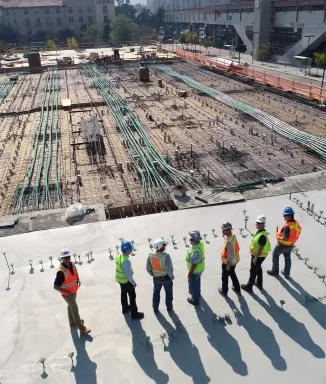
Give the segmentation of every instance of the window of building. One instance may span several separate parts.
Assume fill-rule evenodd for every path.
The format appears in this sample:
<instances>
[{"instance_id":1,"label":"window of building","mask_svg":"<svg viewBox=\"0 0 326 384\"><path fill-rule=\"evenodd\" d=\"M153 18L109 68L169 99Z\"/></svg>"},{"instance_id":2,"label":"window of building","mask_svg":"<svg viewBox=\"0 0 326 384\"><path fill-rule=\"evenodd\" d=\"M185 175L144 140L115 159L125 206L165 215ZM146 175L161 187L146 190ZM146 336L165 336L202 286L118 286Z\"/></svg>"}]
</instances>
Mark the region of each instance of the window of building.
<instances>
[{"instance_id":1,"label":"window of building","mask_svg":"<svg viewBox=\"0 0 326 384\"><path fill-rule=\"evenodd\" d=\"M6 10L6 15L9 16L9 10Z\"/></svg>"},{"instance_id":2,"label":"window of building","mask_svg":"<svg viewBox=\"0 0 326 384\"><path fill-rule=\"evenodd\" d=\"M49 8L46 8L45 10L45 14L49 14L50 12Z\"/></svg>"},{"instance_id":3,"label":"window of building","mask_svg":"<svg viewBox=\"0 0 326 384\"><path fill-rule=\"evenodd\" d=\"M14 24L17 25L17 21L18 20L14 19Z\"/></svg>"},{"instance_id":4,"label":"window of building","mask_svg":"<svg viewBox=\"0 0 326 384\"><path fill-rule=\"evenodd\" d=\"M88 16L88 22L91 23L93 22L92 16Z\"/></svg>"},{"instance_id":5,"label":"window of building","mask_svg":"<svg viewBox=\"0 0 326 384\"><path fill-rule=\"evenodd\" d=\"M103 5L103 13L106 14L108 13L108 10L107 5Z\"/></svg>"},{"instance_id":6,"label":"window of building","mask_svg":"<svg viewBox=\"0 0 326 384\"><path fill-rule=\"evenodd\" d=\"M48 17L46 18L46 22L48 25L51 24L51 19L52 18Z\"/></svg>"},{"instance_id":7,"label":"window of building","mask_svg":"<svg viewBox=\"0 0 326 384\"><path fill-rule=\"evenodd\" d=\"M82 13L82 7L80 5L78 8L78 12L81 13Z\"/></svg>"},{"instance_id":8,"label":"window of building","mask_svg":"<svg viewBox=\"0 0 326 384\"><path fill-rule=\"evenodd\" d=\"M57 17L57 23L59 24L63 23L61 21L61 17Z\"/></svg>"},{"instance_id":9,"label":"window of building","mask_svg":"<svg viewBox=\"0 0 326 384\"><path fill-rule=\"evenodd\" d=\"M35 14L39 14L39 10L35 10Z\"/></svg>"},{"instance_id":10,"label":"window of building","mask_svg":"<svg viewBox=\"0 0 326 384\"><path fill-rule=\"evenodd\" d=\"M68 9L68 13L73 13L73 11L72 7L69 7Z\"/></svg>"},{"instance_id":11,"label":"window of building","mask_svg":"<svg viewBox=\"0 0 326 384\"><path fill-rule=\"evenodd\" d=\"M91 6L87 6L87 12L92 12L92 10Z\"/></svg>"},{"instance_id":12,"label":"window of building","mask_svg":"<svg viewBox=\"0 0 326 384\"><path fill-rule=\"evenodd\" d=\"M40 25L41 23L41 22L40 18L36 18L36 24Z\"/></svg>"},{"instance_id":13,"label":"window of building","mask_svg":"<svg viewBox=\"0 0 326 384\"><path fill-rule=\"evenodd\" d=\"M32 34L32 31L29 27L27 30L27 34L30 35Z\"/></svg>"},{"instance_id":14,"label":"window of building","mask_svg":"<svg viewBox=\"0 0 326 384\"><path fill-rule=\"evenodd\" d=\"M72 23L74 22L74 19L71 15L69 18L69 22Z\"/></svg>"},{"instance_id":15,"label":"window of building","mask_svg":"<svg viewBox=\"0 0 326 384\"><path fill-rule=\"evenodd\" d=\"M24 9L24 14L27 15L28 13L28 9Z\"/></svg>"},{"instance_id":16,"label":"window of building","mask_svg":"<svg viewBox=\"0 0 326 384\"><path fill-rule=\"evenodd\" d=\"M25 23L26 25L30 25L30 20L29 19L25 19Z\"/></svg>"},{"instance_id":17,"label":"window of building","mask_svg":"<svg viewBox=\"0 0 326 384\"><path fill-rule=\"evenodd\" d=\"M60 13L60 8L56 8L56 13Z\"/></svg>"},{"instance_id":18,"label":"window of building","mask_svg":"<svg viewBox=\"0 0 326 384\"><path fill-rule=\"evenodd\" d=\"M103 18L104 22L104 23L108 23L109 21L108 15L104 15L104 20Z\"/></svg>"},{"instance_id":19,"label":"window of building","mask_svg":"<svg viewBox=\"0 0 326 384\"><path fill-rule=\"evenodd\" d=\"M83 22L83 16L80 16L79 18L79 22Z\"/></svg>"}]
</instances>

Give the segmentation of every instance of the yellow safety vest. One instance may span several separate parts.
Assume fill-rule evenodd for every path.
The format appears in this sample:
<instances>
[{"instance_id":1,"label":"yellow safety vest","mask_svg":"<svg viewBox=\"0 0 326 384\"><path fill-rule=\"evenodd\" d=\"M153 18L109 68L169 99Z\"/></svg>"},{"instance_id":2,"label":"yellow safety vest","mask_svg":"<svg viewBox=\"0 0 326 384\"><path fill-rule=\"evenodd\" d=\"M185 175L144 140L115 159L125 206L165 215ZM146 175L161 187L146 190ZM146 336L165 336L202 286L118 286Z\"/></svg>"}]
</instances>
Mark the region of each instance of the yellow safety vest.
<instances>
[{"instance_id":1,"label":"yellow safety vest","mask_svg":"<svg viewBox=\"0 0 326 384\"><path fill-rule=\"evenodd\" d=\"M195 245L187 251L186 257L186 261L187 267L190 272L192 265L192 264L190 260L194 252L198 251L200 254L200 261L197 265L193 273L197 274L203 272L205 268L205 256L204 245L202 241L201 241Z\"/></svg>"},{"instance_id":2,"label":"yellow safety vest","mask_svg":"<svg viewBox=\"0 0 326 384\"><path fill-rule=\"evenodd\" d=\"M266 257L271 250L271 245L267 235L267 233L264 229L263 231L257 232L253 235L252 240L250 247L250 251L251 255L256 256L257 253L259 248L260 248L259 241L260 238L263 234L266 238L266 243L263 249L262 253L260 257Z\"/></svg>"},{"instance_id":3,"label":"yellow safety vest","mask_svg":"<svg viewBox=\"0 0 326 384\"><path fill-rule=\"evenodd\" d=\"M115 281L119 283L124 284L128 282L129 281L125 274L123 269L122 266L125 261L129 259L129 257L125 255L120 255L119 253L116 257L116 276ZM132 267L131 270L133 273Z\"/></svg>"}]
</instances>

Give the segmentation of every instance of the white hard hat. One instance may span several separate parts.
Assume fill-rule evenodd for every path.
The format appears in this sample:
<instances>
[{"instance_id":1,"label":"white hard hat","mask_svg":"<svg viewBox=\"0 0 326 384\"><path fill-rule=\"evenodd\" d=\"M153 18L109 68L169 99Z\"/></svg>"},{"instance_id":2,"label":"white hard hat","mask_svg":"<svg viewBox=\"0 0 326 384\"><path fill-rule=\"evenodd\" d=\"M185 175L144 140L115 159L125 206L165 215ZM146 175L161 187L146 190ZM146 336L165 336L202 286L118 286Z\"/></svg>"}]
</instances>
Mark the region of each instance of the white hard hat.
<instances>
[{"instance_id":1,"label":"white hard hat","mask_svg":"<svg viewBox=\"0 0 326 384\"><path fill-rule=\"evenodd\" d=\"M65 248L61 250L60 253L60 258L62 258L66 257L71 256L71 253L69 249Z\"/></svg>"},{"instance_id":2,"label":"white hard hat","mask_svg":"<svg viewBox=\"0 0 326 384\"><path fill-rule=\"evenodd\" d=\"M257 223L266 223L266 217L262 215L259 215L256 220Z\"/></svg>"},{"instance_id":3,"label":"white hard hat","mask_svg":"<svg viewBox=\"0 0 326 384\"><path fill-rule=\"evenodd\" d=\"M155 240L153 244L153 248L157 250L162 250L160 249L164 248L167 244L168 243L160 238L156 240Z\"/></svg>"}]
</instances>

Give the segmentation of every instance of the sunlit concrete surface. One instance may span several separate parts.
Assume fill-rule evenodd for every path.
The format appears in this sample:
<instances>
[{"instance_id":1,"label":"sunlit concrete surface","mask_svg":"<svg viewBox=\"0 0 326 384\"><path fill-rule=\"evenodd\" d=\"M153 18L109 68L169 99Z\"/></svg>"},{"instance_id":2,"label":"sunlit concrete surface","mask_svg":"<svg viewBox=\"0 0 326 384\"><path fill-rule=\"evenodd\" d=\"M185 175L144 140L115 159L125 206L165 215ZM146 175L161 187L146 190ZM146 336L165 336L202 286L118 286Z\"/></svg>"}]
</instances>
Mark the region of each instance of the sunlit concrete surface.
<instances>
[{"instance_id":1,"label":"sunlit concrete surface","mask_svg":"<svg viewBox=\"0 0 326 384\"><path fill-rule=\"evenodd\" d=\"M325 211L326 191L317 191L292 195L301 207L287 195L219 206L193 209L31 233L1 239L1 249L6 250L9 264L13 263L15 272L11 275L8 290L8 271L2 254L0 261L0 324L1 328L0 351L0 384L76 383L80 384L171 383L251 383L306 383L322 384L326 382L325 354L326 348L326 289L322 279L315 274L314 267L319 267L319 272L326 268L324 240L326 236L325 220L316 218L304 210L308 201L313 202L315 212ZM240 283L246 283L249 275L249 232L238 230L245 227L243 210L249 216L248 229L253 232L256 215L265 214L268 220L267 228L274 246L276 226L282 224L282 209L289 205L294 208L303 229L298 245L300 258L292 254L291 280L269 277L265 271L271 267L271 254L263 265L265 291L261 292L256 289L253 297L244 292L243 298L239 298L231 291L227 301L216 292L220 284L220 254L223 242L219 225L224 221L230 221L234 226L241 248L241 261L237 268ZM161 302L161 313L156 317L151 308L152 281L145 269L146 258L150 249L148 240L163 236L167 239L175 235L178 249L174 249L170 241L168 248L175 266L174 295L175 314L169 316L164 306L164 293ZM78 268L82 284L78 294L79 308L86 325L92 329L91 337L79 336L78 332L69 328L65 304L59 293L53 290L53 283L58 263L57 256L63 246L81 255L82 264ZM145 314L143 321L132 321L121 314L120 299L120 287L114 282L115 262L110 259L108 249L115 255L120 238L134 240L136 249L132 262L135 273L138 306ZM187 303L187 274L184 257L187 250L183 238L192 229L199 229L206 237L206 269L202 278L202 293L201 306L196 309ZM212 314L231 314L231 324L215 323ZM88 263L85 254L92 250L94 261ZM30 275L28 262L33 259L34 273ZM55 268L50 268L49 256L54 256ZM44 261L44 272L40 271L39 259ZM45 357L45 373L39 360ZM166 332L165 347L160 336ZM73 366L68 355L74 351ZM216 229L217 238L213 236L212 229ZM285 302L282 310L280 300Z\"/></svg>"}]
</instances>

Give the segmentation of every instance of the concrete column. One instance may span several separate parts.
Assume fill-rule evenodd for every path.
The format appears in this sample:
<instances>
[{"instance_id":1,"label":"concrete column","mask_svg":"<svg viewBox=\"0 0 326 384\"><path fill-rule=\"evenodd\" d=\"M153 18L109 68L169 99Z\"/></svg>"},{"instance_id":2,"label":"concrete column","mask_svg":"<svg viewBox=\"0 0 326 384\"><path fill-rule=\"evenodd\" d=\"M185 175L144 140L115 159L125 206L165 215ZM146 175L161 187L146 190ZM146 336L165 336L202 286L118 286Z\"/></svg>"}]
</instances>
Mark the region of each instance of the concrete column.
<instances>
[{"instance_id":1,"label":"concrete column","mask_svg":"<svg viewBox=\"0 0 326 384\"><path fill-rule=\"evenodd\" d=\"M255 3L254 17L253 32L257 32L253 34L254 45L253 43L254 55L254 59L261 59L257 53L261 44L269 44L269 35L271 23L271 0L256 0Z\"/></svg>"},{"instance_id":2,"label":"concrete column","mask_svg":"<svg viewBox=\"0 0 326 384\"><path fill-rule=\"evenodd\" d=\"M213 26L213 35L212 33L213 39L213 46L216 47L217 45L217 26Z\"/></svg>"}]
</instances>

